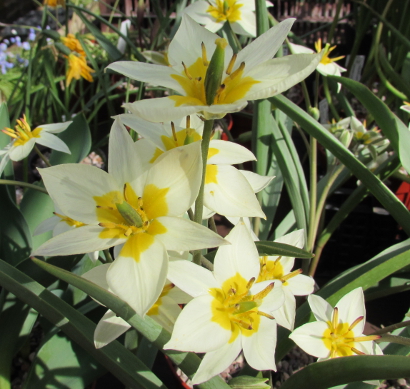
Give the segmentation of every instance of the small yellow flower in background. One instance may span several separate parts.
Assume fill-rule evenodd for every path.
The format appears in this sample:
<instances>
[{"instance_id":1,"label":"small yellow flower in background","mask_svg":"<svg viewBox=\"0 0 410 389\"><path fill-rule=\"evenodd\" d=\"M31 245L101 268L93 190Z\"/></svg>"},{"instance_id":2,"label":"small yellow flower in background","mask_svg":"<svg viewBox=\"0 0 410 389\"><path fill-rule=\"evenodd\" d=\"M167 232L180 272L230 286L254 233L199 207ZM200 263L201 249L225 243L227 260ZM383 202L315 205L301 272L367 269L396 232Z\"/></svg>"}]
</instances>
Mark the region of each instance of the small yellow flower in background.
<instances>
[{"instance_id":1,"label":"small yellow flower in background","mask_svg":"<svg viewBox=\"0 0 410 389\"><path fill-rule=\"evenodd\" d=\"M68 66L68 70L66 76L66 82L67 86L69 86L73 78L78 80L82 77L88 81L93 83L93 78L91 73L96 72L92 68L88 66L85 57L81 56L78 56L74 53L72 53L67 57L69 62Z\"/></svg>"},{"instance_id":2,"label":"small yellow flower in background","mask_svg":"<svg viewBox=\"0 0 410 389\"><path fill-rule=\"evenodd\" d=\"M55 7L60 6L65 7L65 0L44 0L43 5L45 5L51 7Z\"/></svg>"},{"instance_id":3,"label":"small yellow flower in background","mask_svg":"<svg viewBox=\"0 0 410 389\"><path fill-rule=\"evenodd\" d=\"M69 33L66 37L61 37L62 43L72 51L76 52L81 55L79 56L84 56L85 58L85 53L80 42L73 34Z\"/></svg>"}]
</instances>

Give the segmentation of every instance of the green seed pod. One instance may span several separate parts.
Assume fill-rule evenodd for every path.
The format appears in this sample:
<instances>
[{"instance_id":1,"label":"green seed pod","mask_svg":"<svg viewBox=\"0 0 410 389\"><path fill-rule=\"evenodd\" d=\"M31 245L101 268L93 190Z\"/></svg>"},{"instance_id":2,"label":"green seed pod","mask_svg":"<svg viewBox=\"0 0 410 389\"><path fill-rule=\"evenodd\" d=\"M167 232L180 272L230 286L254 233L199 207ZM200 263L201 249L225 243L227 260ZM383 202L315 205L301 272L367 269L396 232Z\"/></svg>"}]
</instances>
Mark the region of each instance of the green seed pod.
<instances>
[{"instance_id":1,"label":"green seed pod","mask_svg":"<svg viewBox=\"0 0 410 389\"><path fill-rule=\"evenodd\" d=\"M116 204L117 209L128 225L138 227L138 228L142 227L143 223L143 222L140 216L134 208L129 204L125 201L121 204L117 203Z\"/></svg>"},{"instance_id":2,"label":"green seed pod","mask_svg":"<svg viewBox=\"0 0 410 389\"><path fill-rule=\"evenodd\" d=\"M215 40L216 48L213 54L208 67L205 78L205 92L207 105L212 105L214 101L216 95L221 85L222 80L222 76L224 69L224 63L225 49L228 44L225 38L219 38Z\"/></svg>"}]
</instances>

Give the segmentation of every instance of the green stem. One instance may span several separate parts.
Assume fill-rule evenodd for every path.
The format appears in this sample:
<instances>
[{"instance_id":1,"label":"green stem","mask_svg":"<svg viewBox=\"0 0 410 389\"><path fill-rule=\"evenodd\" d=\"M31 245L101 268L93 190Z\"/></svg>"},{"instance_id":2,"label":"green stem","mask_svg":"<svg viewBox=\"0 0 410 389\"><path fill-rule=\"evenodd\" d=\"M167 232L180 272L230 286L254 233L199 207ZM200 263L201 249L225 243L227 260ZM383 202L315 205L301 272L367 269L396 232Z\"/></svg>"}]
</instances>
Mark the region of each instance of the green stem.
<instances>
[{"instance_id":1,"label":"green stem","mask_svg":"<svg viewBox=\"0 0 410 389\"><path fill-rule=\"evenodd\" d=\"M329 88L327 77L323 77L323 83L325 95L330 108L334 117L336 121L340 121L340 117L336 109L333 104L332 97Z\"/></svg>"},{"instance_id":2,"label":"green stem","mask_svg":"<svg viewBox=\"0 0 410 389\"><path fill-rule=\"evenodd\" d=\"M342 163L334 172L329 178L323 190L320 198L316 208L316 212L315 219L312 221L311 219L312 227L310 230L315 234L311 237L312 241L312 245L310 248L311 252L313 249L313 245L317 235L321 218L324 208L328 194L332 186L336 179L344 169L344 165ZM311 261L309 269L308 275L313 277L317 268L320 256L314 257Z\"/></svg>"},{"instance_id":3,"label":"green stem","mask_svg":"<svg viewBox=\"0 0 410 389\"><path fill-rule=\"evenodd\" d=\"M211 271L215 270L214 269L213 263L211 262L205 257L201 255L200 259L201 263L202 266Z\"/></svg>"},{"instance_id":4,"label":"green stem","mask_svg":"<svg viewBox=\"0 0 410 389\"><path fill-rule=\"evenodd\" d=\"M396 178L405 182L410 183L410 176L404 174L399 171L396 171L392 176Z\"/></svg>"},{"instance_id":5,"label":"green stem","mask_svg":"<svg viewBox=\"0 0 410 389\"><path fill-rule=\"evenodd\" d=\"M215 221L213 216L212 216L208 219L209 227L213 232L217 233L217 229Z\"/></svg>"},{"instance_id":6,"label":"green stem","mask_svg":"<svg viewBox=\"0 0 410 389\"><path fill-rule=\"evenodd\" d=\"M344 0L339 0L337 4L336 14L333 21L328 35L327 42L330 43L332 41L337 24L339 19L339 15L343 4Z\"/></svg>"},{"instance_id":7,"label":"green stem","mask_svg":"<svg viewBox=\"0 0 410 389\"><path fill-rule=\"evenodd\" d=\"M52 167L52 166L49 161L40 151L36 145L35 144L34 149L35 151L38 155L48 167Z\"/></svg>"},{"instance_id":8,"label":"green stem","mask_svg":"<svg viewBox=\"0 0 410 389\"><path fill-rule=\"evenodd\" d=\"M0 179L0 185L14 185L28 188L36 190L46 194L48 194L47 190L44 188L37 185L26 183L28 182L23 182L19 181L11 180Z\"/></svg>"},{"instance_id":9,"label":"green stem","mask_svg":"<svg viewBox=\"0 0 410 389\"><path fill-rule=\"evenodd\" d=\"M406 320L408 321L405 321L388 326L375 331L368 335L379 335L388 333L400 328L402 328L410 326L410 320Z\"/></svg>"},{"instance_id":10,"label":"green stem","mask_svg":"<svg viewBox=\"0 0 410 389\"><path fill-rule=\"evenodd\" d=\"M236 35L233 31L229 21L226 21L223 26L223 31L225 34L229 44L231 47L234 53L238 53L242 48L240 43Z\"/></svg>"},{"instance_id":11,"label":"green stem","mask_svg":"<svg viewBox=\"0 0 410 389\"><path fill-rule=\"evenodd\" d=\"M204 200L204 191L206 170L209 145L212 133L213 128L214 120L205 120L201 146L202 160L202 177L200 189L197 198L195 202L195 210L194 221L197 223L202 225L203 204ZM196 250L194 253L193 262L200 265L201 250Z\"/></svg>"},{"instance_id":12,"label":"green stem","mask_svg":"<svg viewBox=\"0 0 410 389\"><path fill-rule=\"evenodd\" d=\"M310 136L310 190L309 195L310 199L309 226L308 236L307 243L307 251L313 251L314 241L316 236L316 232L314 229L318 226L315 226L316 213L317 195L317 141L314 137Z\"/></svg>"},{"instance_id":13,"label":"green stem","mask_svg":"<svg viewBox=\"0 0 410 389\"><path fill-rule=\"evenodd\" d=\"M311 101L309 95L309 93L305 82L304 79L301 83L303 95L304 95L306 107L306 110L308 113L311 107Z\"/></svg>"},{"instance_id":14,"label":"green stem","mask_svg":"<svg viewBox=\"0 0 410 389\"><path fill-rule=\"evenodd\" d=\"M404 345L408 347L410 346L410 339L405 337L392 335L382 335L380 339L377 340L377 343L384 342L394 343Z\"/></svg>"},{"instance_id":15,"label":"green stem","mask_svg":"<svg viewBox=\"0 0 410 389\"><path fill-rule=\"evenodd\" d=\"M109 263L113 262L113 259L109 251L109 249L104 249L106 250L103 250L105 257L107 263Z\"/></svg>"}]
</instances>

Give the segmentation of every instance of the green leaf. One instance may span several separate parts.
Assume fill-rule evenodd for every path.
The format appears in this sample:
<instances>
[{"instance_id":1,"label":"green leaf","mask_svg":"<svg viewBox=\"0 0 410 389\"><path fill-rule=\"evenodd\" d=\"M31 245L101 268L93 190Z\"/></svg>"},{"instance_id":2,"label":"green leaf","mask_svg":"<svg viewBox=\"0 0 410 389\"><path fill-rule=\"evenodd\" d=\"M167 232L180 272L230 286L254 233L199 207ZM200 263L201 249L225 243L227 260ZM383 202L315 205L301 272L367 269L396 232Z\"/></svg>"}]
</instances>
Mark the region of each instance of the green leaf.
<instances>
[{"instance_id":1,"label":"green leaf","mask_svg":"<svg viewBox=\"0 0 410 389\"><path fill-rule=\"evenodd\" d=\"M6 102L0 104L0 150L3 149L10 143L11 139L10 137L1 131L3 129L6 127L10 128L10 123L8 110ZM14 180L14 172L13 168L12 163L8 162L3 172L4 179ZM10 190L14 190L12 187ZM15 196L11 197L15 199Z\"/></svg>"},{"instance_id":2,"label":"green leaf","mask_svg":"<svg viewBox=\"0 0 410 389\"><path fill-rule=\"evenodd\" d=\"M273 104L283 111L296 122L300 124L302 128L314 137L349 169L366 186L401 226L406 233L410 236L410 214L402 202L371 172L347 149L322 126L318 123L304 111L282 95L278 95L269 99Z\"/></svg>"},{"instance_id":3,"label":"green leaf","mask_svg":"<svg viewBox=\"0 0 410 389\"><path fill-rule=\"evenodd\" d=\"M32 246L31 235L26 221L23 215L10 198L8 191L4 185L0 185L0 257L15 266L29 256L31 251Z\"/></svg>"},{"instance_id":4,"label":"green leaf","mask_svg":"<svg viewBox=\"0 0 410 389\"><path fill-rule=\"evenodd\" d=\"M302 258L304 259L311 258L315 255L302 249L286 244L277 242L265 241L256 241L255 243L259 253L259 255L264 256L278 256L298 258Z\"/></svg>"},{"instance_id":5,"label":"green leaf","mask_svg":"<svg viewBox=\"0 0 410 389\"><path fill-rule=\"evenodd\" d=\"M120 59L123 55L116 47L116 46L111 43L109 39L104 36L100 29L96 27L93 23L86 18L80 10L73 7L75 11L87 28L92 34L98 42L101 47L105 50L112 61L116 61Z\"/></svg>"},{"instance_id":6,"label":"green leaf","mask_svg":"<svg viewBox=\"0 0 410 389\"><path fill-rule=\"evenodd\" d=\"M52 231L44 233L40 235L33 236L34 231L41 222L53 216L54 209L54 205L49 195L43 193L33 189L28 189L25 193L20 205L20 209L28 225L32 239L32 246L33 250L37 249L39 246L52 237Z\"/></svg>"},{"instance_id":7,"label":"green leaf","mask_svg":"<svg viewBox=\"0 0 410 389\"><path fill-rule=\"evenodd\" d=\"M407 126L390 110L386 104L375 95L364 85L348 78L332 76L337 82L339 82L347 88L354 94L373 117L378 125L382 130L384 135L390 140L392 146L398 153L401 161L404 167L407 171L410 171L410 153L408 145L410 145L410 132Z\"/></svg>"},{"instance_id":8,"label":"green leaf","mask_svg":"<svg viewBox=\"0 0 410 389\"><path fill-rule=\"evenodd\" d=\"M24 383L24 389L59 389L63 386L72 389L84 389L97 378L106 372L106 369L96 362L87 352L64 335L59 332L51 337L40 347L32 364L30 372Z\"/></svg>"},{"instance_id":9,"label":"green leaf","mask_svg":"<svg viewBox=\"0 0 410 389\"><path fill-rule=\"evenodd\" d=\"M101 349L96 350L93 340L93 336L96 325L83 315L42 286L26 275L0 259L0 285L14 294L20 299L32 307L82 347L93 357L122 381L125 385L135 388L157 389L165 387L157 377L129 351L124 348L119 342L115 341Z\"/></svg>"},{"instance_id":10,"label":"green leaf","mask_svg":"<svg viewBox=\"0 0 410 389\"><path fill-rule=\"evenodd\" d=\"M409 357L388 355L378 356L359 355L332 359L312 364L292 375L281 385L281 389L298 389L305 388L326 389L341 384L358 381L384 379L395 379L409 376Z\"/></svg>"},{"instance_id":11,"label":"green leaf","mask_svg":"<svg viewBox=\"0 0 410 389\"><path fill-rule=\"evenodd\" d=\"M89 154L91 147L91 133L87 122L83 114L78 114L73 120L72 124L64 131L56 135L66 143L70 150L71 154L64 153L53 150L50 157L50 162L53 166L58 164L71 163L76 163L80 162Z\"/></svg>"},{"instance_id":12,"label":"green leaf","mask_svg":"<svg viewBox=\"0 0 410 389\"><path fill-rule=\"evenodd\" d=\"M228 382L229 386L233 389L266 389L270 388L270 385L266 384L266 383L268 379L266 378L259 378L248 376L240 376L233 378Z\"/></svg>"},{"instance_id":13,"label":"green leaf","mask_svg":"<svg viewBox=\"0 0 410 389\"><path fill-rule=\"evenodd\" d=\"M189 376L193 376L197 369L201 361L197 355L191 353L187 353L171 350L162 350L164 344L168 342L171 335L151 318L147 315L144 319L137 315L133 309L126 303L113 294L102 288L83 278L34 258L33 260L38 266L54 275L64 281L82 290L121 317L168 356L177 365ZM202 384L198 385L201 389L225 389L229 387L219 376L217 376ZM0 272L1 270L1 261L0 263Z\"/></svg>"}]
</instances>

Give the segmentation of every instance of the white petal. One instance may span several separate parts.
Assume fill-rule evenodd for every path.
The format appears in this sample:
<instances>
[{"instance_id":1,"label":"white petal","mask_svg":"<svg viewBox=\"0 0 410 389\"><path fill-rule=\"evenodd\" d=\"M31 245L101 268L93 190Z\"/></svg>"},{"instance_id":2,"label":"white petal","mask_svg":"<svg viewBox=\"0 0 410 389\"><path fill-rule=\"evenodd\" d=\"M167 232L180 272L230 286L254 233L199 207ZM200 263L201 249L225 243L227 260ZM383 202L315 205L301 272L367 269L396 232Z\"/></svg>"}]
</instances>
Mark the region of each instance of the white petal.
<instances>
[{"instance_id":1,"label":"white petal","mask_svg":"<svg viewBox=\"0 0 410 389\"><path fill-rule=\"evenodd\" d=\"M54 135L50 133L43 131L42 130L40 138L36 138L36 143L55 150L69 154L71 154L71 153L68 147L61 139Z\"/></svg>"},{"instance_id":2,"label":"white petal","mask_svg":"<svg viewBox=\"0 0 410 389\"><path fill-rule=\"evenodd\" d=\"M131 128L137 132L141 136L148 139L159 148L165 152L164 144L161 140L161 136L169 136L169 133L165 129L165 124L159 123L150 122L146 120L142 119L135 115L131 114L123 114L119 116L123 124ZM170 129L171 127L169 123Z\"/></svg>"},{"instance_id":3,"label":"white petal","mask_svg":"<svg viewBox=\"0 0 410 389\"><path fill-rule=\"evenodd\" d=\"M188 294L175 285L168 293L167 296L172 299L172 300L178 304L186 304L192 300L192 297ZM170 264L173 262L171 261L168 263Z\"/></svg>"},{"instance_id":4,"label":"white petal","mask_svg":"<svg viewBox=\"0 0 410 389\"><path fill-rule=\"evenodd\" d=\"M55 123L42 125L35 128L41 127L45 132L56 134L54 133L59 133L66 130L68 126L72 124L74 122L70 121L66 121L68 122L59 123Z\"/></svg>"},{"instance_id":5,"label":"white petal","mask_svg":"<svg viewBox=\"0 0 410 389\"><path fill-rule=\"evenodd\" d=\"M265 281L257 283L253 285L250 291L252 295L256 295L256 294L261 292L271 284L274 283L273 289L263 298L262 302L259 307L259 310L266 313L271 314L275 317L276 310L280 308L284 304L285 298L285 294L283 289L281 286L281 282L277 280L273 281L274 280L268 280L270 281Z\"/></svg>"},{"instance_id":6,"label":"white petal","mask_svg":"<svg viewBox=\"0 0 410 389\"><path fill-rule=\"evenodd\" d=\"M251 37L255 37L257 32L256 27L256 17L254 13L254 12L246 10L241 9L241 20L236 22L232 23L232 30L237 34Z\"/></svg>"},{"instance_id":7,"label":"white petal","mask_svg":"<svg viewBox=\"0 0 410 389\"><path fill-rule=\"evenodd\" d=\"M174 90L183 95L184 91L180 84L170 75L176 75L180 74L170 67L160 65L131 61L118 61L109 65L106 69L111 69L132 79L149 83L155 85L160 85Z\"/></svg>"},{"instance_id":8,"label":"white petal","mask_svg":"<svg viewBox=\"0 0 410 389\"><path fill-rule=\"evenodd\" d=\"M96 211L96 203L93 196L101 196L111 191L119 190L122 191L111 176L102 170L92 166L81 164L65 164L43 169L38 169L44 181L46 188L54 202L60 207L64 215L68 216L75 220L83 222L87 224L99 223Z\"/></svg>"},{"instance_id":9,"label":"white petal","mask_svg":"<svg viewBox=\"0 0 410 389\"><path fill-rule=\"evenodd\" d=\"M118 187L122 187L126 183L130 183L144 171L144 165L148 166L141 162L134 149L134 143L132 139L121 122L119 118L116 118L112 126L110 134L108 170L110 174L117 181Z\"/></svg>"},{"instance_id":10,"label":"white petal","mask_svg":"<svg viewBox=\"0 0 410 389\"><path fill-rule=\"evenodd\" d=\"M260 370L276 370L275 357L275 353L277 334L277 330L276 321L261 316L260 324L257 332L248 337L249 336L242 336L242 343L245 357L249 365L255 369Z\"/></svg>"},{"instance_id":11,"label":"white petal","mask_svg":"<svg viewBox=\"0 0 410 389\"><path fill-rule=\"evenodd\" d=\"M228 165L243 163L243 162L256 160L256 158L252 152L246 148L238 144L232 142L221 140L211 140L209 145L210 149L210 153L214 154L207 160L207 164L230 164Z\"/></svg>"},{"instance_id":12,"label":"white petal","mask_svg":"<svg viewBox=\"0 0 410 389\"><path fill-rule=\"evenodd\" d=\"M236 61L237 67L243 62L245 62L245 69L243 77L247 75L248 71L252 69L256 66L272 58L280 48L289 32L293 24L296 19L290 18L278 24L270 29L244 48L243 50L238 53L238 56Z\"/></svg>"},{"instance_id":13,"label":"white petal","mask_svg":"<svg viewBox=\"0 0 410 389\"><path fill-rule=\"evenodd\" d=\"M82 226L84 227L71 229L64 233L58 235L49 240L36 249L31 255L36 256L41 255L45 256L62 255L83 254L91 251L104 250L118 244L124 242L124 239L103 239L99 237L103 227L95 226Z\"/></svg>"},{"instance_id":14,"label":"white petal","mask_svg":"<svg viewBox=\"0 0 410 389\"><path fill-rule=\"evenodd\" d=\"M36 141L39 138L30 138L24 145L20 146L11 146L9 153L9 156L11 160L15 161L19 161L23 159L29 155L34 146Z\"/></svg>"},{"instance_id":15,"label":"white petal","mask_svg":"<svg viewBox=\"0 0 410 389\"><path fill-rule=\"evenodd\" d=\"M322 321L324 322L331 321L334 309L333 308L328 302L321 297L313 294L308 296L308 302L313 313L318 321Z\"/></svg>"},{"instance_id":16,"label":"white petal","mask_svg":"<svg viewBox=\"0 0 410 389\"><path fill-rule=\"evenodd\" d=\"M167 250L183 251L200 249L205 248L216 247L229 244L227 241L204 226L198 224L182 218L170 217L160 217L156 219L167 229L167 233L156 235L156 238L163 243Z\"/></svg>"},{"instance_id":17,"label":"white petal","mask_svg":"<svg viewBox=\"0 0 410 389\"><path fill-rule=\"evenodd\" d=\"M317 65L321 58L321 54L296 54L270 60L262 64L255 68L251 69L247 75L261 82L254 85L244 97L249 100L256 100L270 97L283 92L299 82L303 80L315 70Z\"/></svg>"},{"instance_id":18,"label":"white petal","mask_svg":"<svg viewBox=\"0 0 410 389\"><path fill-rule=\"evenodd\" d=\"M220 285L226 280L234 276L238 273L248 281L253 277L257 277L260 270L259 255L250 234L243 221L240 221L225 238L233 244L229 246L223 246L219 248L214 261L214 275Z\"/></svg>"},{"instance_id":19,"label":"white petal","mask_svg":"<svg viewBox=\"0 0 410 389\"><path fill-rule=\"evenodd\" d=\"M212 321L212 316L211 305L214 298L208 294L197 297L185 306L178 318L173 331L170 341L164 345L164 349L173 349L182 351L201 352L207 352L216 350L228 342L231 336L231 331L223 328L216 322Z\"/></svg>"},{"instance_id":20,"label":"white petal","mask_svg":"<svg viewBox=\"0 0 410 389\"><path fill-rule=\"evenodd\" d=\"M209 3L203 0L199 0L186 7L183 12L188 15L199 24L203 24L208 31L214 32L218 31L222 27L223 23L212 23L212 19L211 15L206 12L209 7ZM210 22L211 28L207 27Z\"/></svg>"},{"instance_id":21,"label":"white petal","mask_svg":"<svg viewBox=\"0 0 410 389\"><path fill-rule=\"evenodd\" d=\"M216 177L205 184L204 197L204 205L208 208L224 216L251 217L259 217L266 218L263 212L251 186L244 176L238 170L232 166L226 165L214 165L216 170ZM212 182L215 178L216 182ZM240 192L240 197L237 196Z\"/></svg>"},{"instance_id":22,"label":"white petal","mask_svg":"<svg viewBox=\"0 0 410 389\"><path fill-rule=\"evenodd\" d=\"M243 174L251 186L255 194L259 192L268 186L271 181L276 177L272 176L263 176L253 172L244 170L239 170L240 173Z\"/></svg>"},{"instance_id":23,"label":"white petal","mask_svg":"<svg viewBox=\"0 0 410 389\"><path fill-rule=\"evenodd\" d=\"M202 168L200 148L201 146L200 142L195 142L186 146L175 148L160 156L156 162L149 171L147 176L146 185L155 185L158 189L166 188L167 192L165 196L168 208L168 214L158 216L179 216L185 213L194 202L197 196L201 182ZM144 196L144 208L146 208L146 200Z\"/></svg>"},{"instance_id":24,"label":"white petal","mask_svg":"<svg viewBox=\"0 0 410 389\"><path fill-rule=\"evenodd\" d=\"M315 51L309 48L302 45L292 44L294 43L289 43L290 49L290 51L294 54L310 54L315 53Z\"/></svg>"},{"instance_id":25,"label":"white petal","mask_svg":"<svg viewBox=\"0 0 410 389\"><path fill-rule=\"evenodd\" d=\"M155 155L157 148L149 139L141 139L134 143L134 148L135 154L139 157L141 161L145 162L147 169L151 166L154 161L151 162L151 161ZM145 166L144 169L145 171Z\"/></svg>"},{"instance_id":26,"label":"white petal","mask_svg":"<svg viewBox=\"0 0 410 389\"><path fill-rule=\"evenodd\" d=\"M156 322L166 329L167 331L172 332L173 328L178 316L181 312L181 308L179 306L174 300L167 296L161 297L161 304L158 308L158 314L151 314L148 312L149 316L153 318Z\"/></svg>"},{"instance_id":27,"label":"white petal","mask_svg":"<svg viewBox=\"0 0 410 389\"><path fill-rule=\"evenodd\" d=\"M86 279L107 290L109 290L108 282L107 281L106 276L109 269L111 265L110 263L106 263L108 264L104 264L97 266L83 274L80 276Z\"/></svg>"},{"instance_id":28,"label":"white petal","mask_svg":"<svg viewBox=\"0 0 410 389\"><path fill-rule=\"evenodd\" d=\"M296 276L289 279L285 288L290 290L291 293L295 296L304 296L313 293L314 289L314 286L315 282L313 278L300 274Z\"/></svg>"},{"instance_id":29,"label":"white petal","mask_svg":"<svg viewBox=\"0 0 410 389\"><path fill-rule=\"evenodd\" d=\"M76 228L73 226L71 226L67 223L59 218L60 219L53 229L53 236L56 236L60 234L68 231L71 229Z\"/></svg>"},{"instance_id":30,"label":"white petal","mask_svg":"<svg viewBox=\"0 0 410 389\"><path fill-rule=\"evenodd\" d=\"M94 343L96 348L98 349L103 347L119 337L131 327L127 322L120 317L117 317L115 313L110 310L108 310L104 315L97 325L94 334Z\"/></svg>"},{"instance_id":31,"label":"white petal","mask_svg":"<svg viewBox=\"0 0 410 389\"><path fill-rule=\"evenodd\" d=\"M56 225L60 222L60 218L56 216L52 216L52 217L47 219L43 221L38 225L33 233L33 236L39 235L44 233L48 231L52 231Z\"/></svg>"},{"instance_id":32,"label":"white petal","mask_svg":"<svg viewBox=\"0 0 410 389\"><path fill-rule=\"evenodd\" d=\"M127 302L140 316L144 316L146 313L156 301L162 291L166 278L168 266L168 259L166 251L161 243L155 241L144 251L139 253L139 258L135 258L128 255L127 245L125 245L118 257L112 264L107 273L107 281L111 290L123 300Z\"/></svg>"},{"instance_id":33,"label":"white petal","mask_svg":"<svg viewBox=\"0 0 410 389\"><path fill-rule=\"evenodd\" d=\"M322 339L322 336L325 330L328 329L328 325L325 322L319 321L317 322L308 323L299 327L290 334L289 338L293 340L299 347L309 354L319 358L328 358L330 354L330 350L326 347Z\"/></svg>"},{"instance_id":34,"label":"white petal","mask_svg":"<svg viewBox=\"0 0 410 389\"><path fill-rule=\"evenodd\" d=\"M3 156L0 163L0 175L2 174L7 164L7 163L10 159L10 157L9 152L6 152Z\"/></svg>"},{"instance_id":35,"label":"white petal","mask_svg":"<svg viewBox=\"0 0 410 389\"><path fill-rule=\"evenodd\" d=\"M146 120L154 122L165 122L179 119L184 116L191 115L202 110L205 106L176 106L174 101L168 97L163 97L161 98L147 99L145 100L137 101L133 103L124 104L123 107L132 113Z\"/></svg>"},{"instance_id":36,"label":"white petal","mask_svg":"<svg viewBox=\"0 0 410 389\"><path fill-rule=\"evenodd\" d=\"M230 366L232 362L236 359L240 352L242 347L241 340L241 336L238 336L234 342L226 344L217 350L206 353L196 373L192 379L192 384L196 385L206 381L218 374L222 372Z\"/></svg>"},{"instance_id":37,"label":"white petal","mask_svg":"<svg viewBox=\"0 0 410 389\"><path fill-rule=\"evenodd\" d=\"M339 302L335 305L338 309L339 313L339 317L342 321L350 324L354 322L358 317L363 317L364 319L354 327L354 331L355 335L361 335L363 332L365 323L366 315L364 301L363 289L360 287L353 290L341 298Z\"/></svg>"},{"instance_id":38,"label":"white petal","mask_svg":"<svg viewBox=\"0 0 410 389\"><path fill-rule=\"evenodd\" d=\"M215 279L211 271L208 270L191 262L184 260L177 260L175 261L170 261L167 278L174 284L191 296L194 297L207 294L210 288L217 288L220 286Z\"/></svg>"},{"instance_id":39,"label":"white petal","mask_svg":"<svg viewBox=\"0 0 410 389\"><path fill-rule=\"evenodd\" d=\"M296 301L294 295L287 291L286 288L283 288L285 299L284 304L277 310L272 313L279 325L292 331L294 327L295 315L296 305Z\"/></svg>"}]
</instances>

